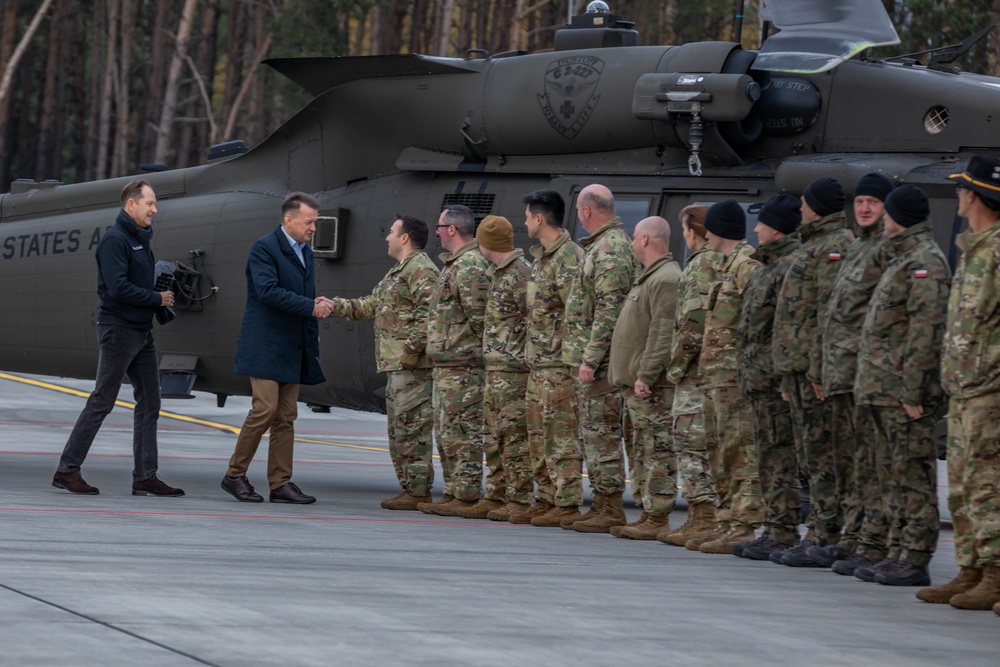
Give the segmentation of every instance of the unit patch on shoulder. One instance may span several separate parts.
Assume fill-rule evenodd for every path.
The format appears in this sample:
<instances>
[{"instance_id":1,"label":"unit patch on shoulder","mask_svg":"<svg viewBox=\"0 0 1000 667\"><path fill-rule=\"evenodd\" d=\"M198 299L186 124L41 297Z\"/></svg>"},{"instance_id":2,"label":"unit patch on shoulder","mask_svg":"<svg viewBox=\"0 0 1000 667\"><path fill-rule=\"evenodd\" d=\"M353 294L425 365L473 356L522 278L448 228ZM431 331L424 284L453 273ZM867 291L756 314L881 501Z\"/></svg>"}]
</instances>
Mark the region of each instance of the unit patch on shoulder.
<instances>
[{"instance_id":1,"label":"unit patch on shoulder","mask_svg":"<svg viewBox=\"0 0 1000 667\"><path fill-rule=\"evenodd\" d=\"M928 269L915 269L913 273L914 273L914 278L926 278L928 275Z\"/></svg>"}]
</instances>

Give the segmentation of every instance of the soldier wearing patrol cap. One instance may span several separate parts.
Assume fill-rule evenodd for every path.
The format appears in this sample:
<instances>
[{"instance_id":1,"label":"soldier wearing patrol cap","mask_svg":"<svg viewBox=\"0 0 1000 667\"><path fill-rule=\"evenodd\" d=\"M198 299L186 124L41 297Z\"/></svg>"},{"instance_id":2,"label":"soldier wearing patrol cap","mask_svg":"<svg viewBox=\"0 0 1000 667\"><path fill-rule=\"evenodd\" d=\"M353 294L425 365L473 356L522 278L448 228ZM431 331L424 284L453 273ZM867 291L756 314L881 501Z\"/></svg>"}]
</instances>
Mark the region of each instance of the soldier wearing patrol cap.
<instances>
[{"instance_id":1,"label":"soldier wearing patrol cap","mask_svg":"<svg viewBox=\"0 0 1000 667\"><path fill-rule=\"evenodd\" d=\"M948 447L949 507L953 518L956 561L962 570L946 585L918 590L917 597L925 602L946 603L964 609L990 609L1000 614L1000 492L996 483L1000 476L1000 337L1000 252L1000 158L975 155L963 173L951 175L958 189L958 214L968 219L969 229L958 237L956 244L964 251L952 283L942 361L942 383L950 398L948 421Z\"/></svg>"},{"instance_id":2,"label":"soldier wearing patrol cap","mask_svg":"<svg viewBox=\"0 0 1000 667\"><path fill-rule=\"evenodd\" d=\"M886 267L870 299L862 329L854 391L861 428L874 434L878 478L889 524L891 542L887 559L869 569L859 566L854 575L865 580L861 570L875 571L874 580L887 585L929 585L930 579L927 566L935 550L939 532L939 521L936 482L936 410L944 399L940 379L940 357L946 319L950 272L944 255L934 240L928 200L923 191L910 184L897 187L885 200Z\"/></svg>"}]
</instances>

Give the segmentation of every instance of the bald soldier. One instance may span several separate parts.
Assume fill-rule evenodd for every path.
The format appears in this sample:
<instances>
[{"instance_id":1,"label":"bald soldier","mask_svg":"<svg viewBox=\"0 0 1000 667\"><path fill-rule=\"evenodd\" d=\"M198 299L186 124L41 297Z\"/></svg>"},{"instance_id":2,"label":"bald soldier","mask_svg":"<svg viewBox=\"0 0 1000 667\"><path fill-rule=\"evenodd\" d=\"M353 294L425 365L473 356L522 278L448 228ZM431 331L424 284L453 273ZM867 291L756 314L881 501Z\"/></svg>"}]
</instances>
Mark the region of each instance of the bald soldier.
<instances>
[{"instance_id":1,"label":"bald soldier","mask_svg":"<svg viewBox=\"0 0 1000 667\"><path fill-rule=\"evenodd\" d=\"M672 333L681 277L680 267L670 254L670 226L662 217L648 217L637 224L631 246L637 260L644 268L627 297L615 326L610 347L609 378L612 385L622 388L628 413L633 425L632 468L642 468L640 492L643 512L639 520L622 528L616 536L645 540L656 539L657 535L670 530L669 515L675 505L677 468L672 439L672 409L675 388L665 377L672 355Z\"/></svg>"},{"instance_id":2,"label":"bald soldier","mask_svg":"<svg viewBox=\"0 0 1000 667\"><path fill-rule=\"evenodd\" d=\"M576 208L579 221L589 235L579 241L586 253L572 281L566 303L562 359L578 381L580 432L590 483L594 493L594 501L588 513L578 522L565 522L564 528L571 527L578 532L605 533L626 523L622 500L625 484L625 466L622 448L622 400L620 391L608 379L609 350L616 321L638 271L621 219L615 213L613 194L606 186L594 184L586 187L579 194Z\"/></svg>"}]
</instances>

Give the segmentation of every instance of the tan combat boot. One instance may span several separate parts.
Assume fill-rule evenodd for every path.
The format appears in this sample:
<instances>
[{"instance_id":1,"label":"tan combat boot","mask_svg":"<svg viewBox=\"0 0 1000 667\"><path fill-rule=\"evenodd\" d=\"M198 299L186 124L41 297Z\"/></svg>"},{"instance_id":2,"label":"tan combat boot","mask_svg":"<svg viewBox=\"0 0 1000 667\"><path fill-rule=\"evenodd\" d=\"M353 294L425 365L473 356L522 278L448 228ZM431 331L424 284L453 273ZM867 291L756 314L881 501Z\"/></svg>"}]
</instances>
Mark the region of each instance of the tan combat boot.
<instances>
[{"instance_id":1,"label":"tan combat boot","mask_svg":"<svg viewBox=\"0 0 1000 667\"><path fill-rule=\"evenodd\" d=\"M1000 602L999 602L993 606L993 610L995 614L1000 615Z\"/></svg>"},{"instance_id":2,"label":"tan combat boot","mask_svg":"<svg viewBox=\"0 0 1000 667\"><path fill-rule=\"evenodd\" d=\"M524 511L530 508L528 504L512 502L509 502L499 508L491 511L487 514L487 519L495 521L509 521L510 516L518 512Z\"/></svg>"},{"instance_id":3,"label":"tan combat boot","mask_svg":"<svg viewBox=\"0 0 1000 667\"><path fill-rule=\"evenodd\" d=\"M706 541L701 544L698 550L703 553L712 554L723 554L732 555L734 546L750 542L756 538L753 528L744 524L733 524L726 534L715 539Z\"/></svg>"},{"instance_id":4,"label":"tan combat boot","mask_svg":"<svg viewBox=\"0 0 1000 667\"><path fill-rule=\"evenodd\" d=\"M686 542L690 539L699 531L701 526L707 526L709 530L714 529L714 507L705 503L689 505L687 520L678 529L671 531L665 530L656 536L658 540L667 544L684 547ZM707 514L711 514L713 520L709 524L703 519Z\"/></svg>"},{"instance_id":5,"label":"tan combat boot","mask_svg":"<svg viewBox=\"0 0 1000 667\"><path fill-rule=\"evenodd\" d=\"M659 534L669 531L669 515L647 515L646 521L637 525L625 527L621 532L621 537L636 540L655 540Z\"/></svg>"},{"instance_id":6,"label":"tan combat boot","mask_svg":"<svg viewBox=\"0 0 1000 667\"><path fill-rule=\"evenodd\" d=\"M684 545L688 550L699 551L701 545L705 543L723 536L729 531L730 525L727 523L715 523L715 528L707 532L694 533L692 537Z\"/></svg>"},{"instance_id":7,"label":"tan combat boot","mask_svg":"<svg viewBox=\"0 0 1000 667\"><path fill-rule=\"evenodd\" d=\"M962 609L977 610L989 610L1000 601L1000 566L983 566L982 571L982 577L976 587L966 592L957 594L949 600L951 606Z\"/></svg>"},{"instance_id":8,"label":"tan combat boot","mask_svg":"<svg viewBox=\"0 0 1000 667\"><path fill-rule=\"evenodd\" d=\"M483 499L471 507L459 509L455 511L454 516L469 519L486 519L489 512L500 508L505 505L504 501L493 499Z\"/></svg>"},{"instance_id":9,"label":"tan combat boot","mask_svg":"<svg viewBox=\"0 0 1000 667\"><path fill-rule=\"evenodd\" d=\"M604 506L606 498L603 494L595 491L593 501L587 512L578 519L565 519L560 525L563 529L572 530L575 523L579 521L588 520L600 514Z\"/></svg>"},{"instance_id":10,"label":"tan combat boot","mask_svg":"<svg viewBox=\"0 0 1000 667\"><path fill-rule=\"evenodd\" d=\"M649 516L647 512L643 511L639 519L626 525L615 526L610 529L609 532L613 537L623 538L622 532L626 529L625 528L637 526L646 522Z\"/></svg>"},{"instance_id":11,"label":"tan combat boot","mask_svg":"<svg viewBox=\"0 0 1000 667\"><path fill-rule=\"evenodd\" d=\"M545 501L538 501L520 511L514 513L509 517L508 521L513 524L530 524L533 518L543 515L552 509L553 505Z\"/></svg>"},{"instance_id":12,"label":"tan combat boot","mask_svg":"<svg viewBox=\"0 0 1000 667\"><path fill-rule=\"evenodd\" d=\"M438 501L432 502L420 503L416 508L421 512L427 514L435 514L434 508L440 505L445 505L455 500L454 496L450 494L444 494Z\"/></svg>"},{"instance_id":13,"label":"tan combat boot","mask_svg":"<svg viewBox=\"0 0 1000 667\"><path fill-rule=\"evenodd\" d=\"M532 526L541 527L559 527L562 521L576 516L578 521L582 517L577 506L571 506L563 507L553 506L549 511L544 514L532 518L530 522Z\"/></svg>"},{"instance_id":14,"label":"tan combat boot","mask_svg":"<svg viewBox=\"0 0 1000 667\"><path fill-rule=\"evenodd\" d=\"M432 503L433 499L430 493L423 496L415 496L406 491L394 498L382 501L381 506L386 509L392 510L415 511L418 509L418 505L424 503Z\"/></svg>"},{"instance_id":15,"label":"tan combat boot","mask_svg":"<svg viewBox=\"0 0 1000 667\"><path fill-rule=\"evenodd\" d=\"M573 531L587 533L608 533L613 526L625 526L627 522L622 503L622 492L604 496L604 503L599 513L588 519L583 519L573 524Z\"/></svg>"},{"instance_id":16,"label":"tan combat boot","mask_svg":"<svg viewBox=\"0 0 1000 667\"><path fill-rule=\"evenodd\" d=\"M956 577L943 585L924 588L917 591L916 597L925 602L936 604L946 604L956 595L970 591L978 584L982 577L982 569L970 567L962 567Z\"/></svg>"}]
</instances>

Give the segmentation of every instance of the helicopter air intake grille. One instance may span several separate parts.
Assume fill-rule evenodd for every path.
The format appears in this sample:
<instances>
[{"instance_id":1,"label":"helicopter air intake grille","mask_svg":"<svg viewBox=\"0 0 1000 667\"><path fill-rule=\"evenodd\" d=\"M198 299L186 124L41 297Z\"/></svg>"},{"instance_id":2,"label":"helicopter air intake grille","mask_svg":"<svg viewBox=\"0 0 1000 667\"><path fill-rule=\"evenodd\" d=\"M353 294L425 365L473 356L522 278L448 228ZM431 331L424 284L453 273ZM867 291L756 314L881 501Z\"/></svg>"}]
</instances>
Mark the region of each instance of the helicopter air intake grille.
<instances>
[{"instance_id":1,"label":"helicopter air intake grille","mask_svg":"<svg viewBox=\"0 0 1000 667\"><path fill-rule=\"evenodd\" d=\"M467 207L472 211L477 223L484 217L490 214L495 200L495 194L489 194L476 193L472 194L447 194L443 197L442 206L442 211L446 206L457 205L463 205Z\"/></svg>"}]
</instances>

